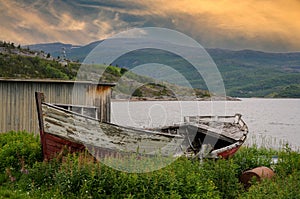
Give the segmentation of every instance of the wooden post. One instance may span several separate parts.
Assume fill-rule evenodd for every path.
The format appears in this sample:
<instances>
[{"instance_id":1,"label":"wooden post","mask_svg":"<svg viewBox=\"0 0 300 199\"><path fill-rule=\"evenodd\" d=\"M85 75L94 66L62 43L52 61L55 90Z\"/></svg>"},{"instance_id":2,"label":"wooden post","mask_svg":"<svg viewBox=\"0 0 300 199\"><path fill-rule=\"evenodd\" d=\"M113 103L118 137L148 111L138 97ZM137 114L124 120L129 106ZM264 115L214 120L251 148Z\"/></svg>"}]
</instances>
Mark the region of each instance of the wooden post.
<instances>
[{"instance_id":1,"label":"wooden post","mask_svg":"<svg viewBox=\"0 0 300 199\"><path fill-rule=\"evenodd\" d=\"M99 98L95 98L94 101L94 106L98 108L97 109L96 111L98 112L96 112L98 120L100 120L102 123L103 119L102 111L101 100Z\"/></svg>"},{"instance_id":2,"label":"wooden post","mask_svg":"<svg viewBox=\"0 0 300 199\"><path fill-rule=\"evenodd\" d=\"M39 125L40 133L40 139L42 146L42 151L43 159L47 159L46 154L46 147L44 131L44 126L42 110L42 103L43 103L45 98L43 93L37 92L35 92L36 103L38 116Z\"/></svg>"},{"instance_id":3,"label":"wooden post","mask_svg":"<svg viewBox=\"0 0 300 199\"><path fill-rule=\"evenodd\" d=\"M110 90L109 95L106 96L106 117L105 122L109 122L110 124L111 120L111 102L112 90Z\"/></svg>"}]
</instances>

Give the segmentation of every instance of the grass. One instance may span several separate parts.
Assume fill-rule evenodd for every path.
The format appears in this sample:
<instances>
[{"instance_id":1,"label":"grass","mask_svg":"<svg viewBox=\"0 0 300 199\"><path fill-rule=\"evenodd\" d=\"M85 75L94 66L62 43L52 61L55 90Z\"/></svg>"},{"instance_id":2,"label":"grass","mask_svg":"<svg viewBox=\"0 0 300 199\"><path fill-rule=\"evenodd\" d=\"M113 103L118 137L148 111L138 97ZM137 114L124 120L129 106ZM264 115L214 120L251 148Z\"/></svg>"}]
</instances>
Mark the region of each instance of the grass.
<instances>
[{"instance_id":1,"label":"grass","mask_svg":"<svg viewBox=\"0 0 300 199\"><path fill-rule=\"evenodd\" d=\"M115 170L100 162L95 162L88 153L68 154L59 158L46 162L41 161L41 150L38 137L26 132L9 132L0 134L0 155L1 159L0 174L0 198L115 198L300 198L300 153L290 149L288 145L279 150L253 147L242 147L231 159L207 160L203 162L189 160L183 157L178 159L164 168L156 171L145 173L128 173ZM247 190L239 181L239 177L245 171L260 166L265 166L273 168L276 174L274 178L264 180L259 183L254 181L251 187ZM279 161L275 166L271 164L272 156L277 156Z\"/></svg>"}]
</instances>

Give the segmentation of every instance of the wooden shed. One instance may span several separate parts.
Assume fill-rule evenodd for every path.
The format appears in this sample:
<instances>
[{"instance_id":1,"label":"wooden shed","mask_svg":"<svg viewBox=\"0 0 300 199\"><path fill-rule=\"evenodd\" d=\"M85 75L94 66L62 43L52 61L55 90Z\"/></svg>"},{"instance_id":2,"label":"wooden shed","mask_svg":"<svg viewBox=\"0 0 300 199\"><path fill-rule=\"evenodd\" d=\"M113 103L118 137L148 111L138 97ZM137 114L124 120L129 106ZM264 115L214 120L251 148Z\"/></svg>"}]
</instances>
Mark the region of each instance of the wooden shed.
<instances>
[{"instance_id":1,"label":"wooden shed","mask_svg":"<svg viewBox=\"0 0 300 199\"><path fill-rule=\"evenodd\" d=\"M15 130L15 131L24 130L37 133L39 132L36 106L35 101L35 92L42 92L46 95L46 100L51 103L64 104L67 106L70 104L82 105L88 107L97 106L97 118L102 121L110 121L111 88L115 85L111 83L100 83L96 84L88 81L69 81L37 79L0 79L0 133Z\"/></svg>"}]
</instances>

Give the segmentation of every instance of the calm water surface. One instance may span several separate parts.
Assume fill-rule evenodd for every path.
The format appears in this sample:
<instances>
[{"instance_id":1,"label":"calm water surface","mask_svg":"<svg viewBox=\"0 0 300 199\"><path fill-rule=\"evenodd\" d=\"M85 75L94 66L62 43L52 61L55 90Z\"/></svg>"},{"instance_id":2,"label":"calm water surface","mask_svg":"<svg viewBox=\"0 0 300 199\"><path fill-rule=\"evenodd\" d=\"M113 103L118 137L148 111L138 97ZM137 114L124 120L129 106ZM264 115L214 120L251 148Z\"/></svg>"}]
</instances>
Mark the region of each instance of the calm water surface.
<instances>
[{"instance_id":1,"label":"calm water surface","mask_svg":"<svg viewBox=\"0 0 300 199\"><path fill-rule=\"evenodd\" d=\"M191 115L233 115L236 113L241 113L249 128L250 133L247 140L250 145L254 143L268 147L277 148L286 142L288 142L293 148L298 149L300 148L300 99L271 99L247 98L240 101L219 102L203 101L152 101L130 102L112 102L112 122L122 125L141 127L157 127L182 122L184 116Z\"/></svg>"}]
</instances>

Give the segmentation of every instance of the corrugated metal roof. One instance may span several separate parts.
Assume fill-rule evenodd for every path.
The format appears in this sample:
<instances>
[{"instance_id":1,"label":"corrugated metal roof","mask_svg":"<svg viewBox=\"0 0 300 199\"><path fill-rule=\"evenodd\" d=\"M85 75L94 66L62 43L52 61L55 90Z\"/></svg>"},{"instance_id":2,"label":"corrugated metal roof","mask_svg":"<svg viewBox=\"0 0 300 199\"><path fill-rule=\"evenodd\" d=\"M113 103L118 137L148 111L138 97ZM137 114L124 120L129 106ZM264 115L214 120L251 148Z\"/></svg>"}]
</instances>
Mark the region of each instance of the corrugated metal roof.
<instances>
[{"instance_id":1,"label":"corrugated metal roof","mask_svg":"<svg viewBox=\"0 0 300 199\"><path fill-rule=\"evenodd\" d=\"M69 80L65 80L47 79L12 79L0 78L0 82L24 82L41 83L57 83L74 84L90 84L95 85L108 86L112 86L112 87L116 85L115 83L104 82L100 82L96 83L92 81L83 81Z\"/></svg>"}]
</instances>

